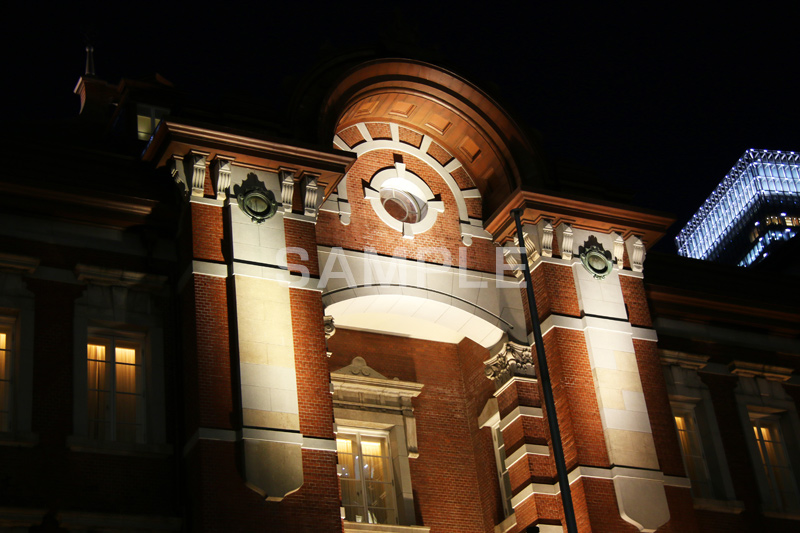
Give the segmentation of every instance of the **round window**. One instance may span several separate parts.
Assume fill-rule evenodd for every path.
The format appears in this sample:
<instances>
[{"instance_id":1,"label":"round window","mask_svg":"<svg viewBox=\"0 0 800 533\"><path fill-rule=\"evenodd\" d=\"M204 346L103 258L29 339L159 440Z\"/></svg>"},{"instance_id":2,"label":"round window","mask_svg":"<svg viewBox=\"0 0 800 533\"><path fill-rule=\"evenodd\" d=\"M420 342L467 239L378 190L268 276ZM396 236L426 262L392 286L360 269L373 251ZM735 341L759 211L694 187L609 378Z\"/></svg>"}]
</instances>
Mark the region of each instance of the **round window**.
<instances>
[{"instance_id":1,"label":"round window","mask_svg":"<svg viewBox=\"0 0 800 533\"><path fill-rule=\"evenodd\" d=\"M241 208L255 223L260 223L274 216L277 210L277 205L273 193L268 190L259 188L257 189L252 189L239 194L238 201Z\"/></svg>"},{"instance_id":2,"label":"round window","mask_svg":"<svg viewBox=\"0 0 800 533\"><path fill-rule=\"evenodd\" d=\"M383 187L380 191L380 200L382 205L389 215L401 222L412 224L419 222L424 216L427 207L425 203L420 201L411 194L405 191L399 189Z\"/></svg>"},{"instance_id":3,"label":"round window","mask_svg":"<svg viewBox=\"0 0 800 533\"><path fill-rule=\"evenodd\" d=\"M610 259L608 259L603 251L593 246L581 253L580 258L585 268L597 279L602 279L612 272L613 265Z\"/></svg>"}]
</instances>

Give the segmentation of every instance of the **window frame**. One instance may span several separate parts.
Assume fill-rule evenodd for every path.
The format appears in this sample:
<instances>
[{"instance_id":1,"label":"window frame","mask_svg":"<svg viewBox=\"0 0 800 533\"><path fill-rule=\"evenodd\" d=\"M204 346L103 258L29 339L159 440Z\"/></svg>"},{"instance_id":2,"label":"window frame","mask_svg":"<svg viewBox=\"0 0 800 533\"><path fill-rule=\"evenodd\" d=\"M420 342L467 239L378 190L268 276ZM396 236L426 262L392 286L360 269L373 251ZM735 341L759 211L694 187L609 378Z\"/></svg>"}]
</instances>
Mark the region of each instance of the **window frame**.
<instances>
[{"instance_id":1,"label":"window frame","mask_svg":"<svg viewBox=\"0 0 800 533\"><path fill-rule=\"evenodd\" d=\"M33 273L38 266L38 259L29 257L0 253L0 287L4 288L0 296L0 316L5 324L10 327L14 336L11 358L13 386L10 392L9 421L5 430L0 429L0 446L18 446L29 447L38 443L38 435L32 431L33 375L33 359L35 300L33 293L28 290L24 277Z\"/></svg>"},{"instance_id":2,"label":"window frame","mask_svg":"<svg viewBox=\"0 0 800 533\"><path fill-rule=\"evenodd\" d=\"M696 497L692 491L695 509L728 512L740 512L744 504L736 498L729 466L718 421L708 386L702 380L699 373L707 364L709 357L668 350L659 350L664 376L673 416L676 408L693 410L700 443L704 457L712 490L711 498ZM673 417L676 440L679 438ZM683 460L683 452L678 441L679 451Z\"/></svg>"},{"instance_id":3,"label":"window frame","mask_svg":"<svg viewBox=\"0 0 800 533\"><path fill-rule=\"evenodd\" d=\"M752 431L747 432L750 443L756 449L752 457L761 489L763 503L767 509L776 512L797 514L800 510L800 491L797 474L792 463L790 451L787 445L787 438L790 428L786 427L788 423L786 412L774 410L767 411L750 407L747 413ZM766 450L761 447L764 443L762 431L755 432L756 428L762 429L767 426L778 434L779 440L770 442L777 442L785 459L786 465L769 465ZM784 502L784 498L779 495L785 491L781 491L779 484L775 477L775 468L784 469L788 475L788 488L794 496L795 502L793 506Z\"/></svg>"},{"instance_id":4,"label":"window frame","mask_svg":"<svg viewBox=\"0 0 800 533\"><path fill-rule=\"evenodd\" d=\"M90 412L89 403L92 391L107 392L110 398L107 402L108 419L91 419L91 413L87 411L88 431L89 439L108 442L123 442L143 444L147 442L147 415L148 409L146 377L147 339L145 333L97 328L90 328L87 340L87 408ZM118 394L129 394L140 397L136 406L136 423L141 429L133 441L119 438L118 425L117 398ZM136 357L139 361L132 366L141 367L140 371L135 371L135 383L137 391L134 393L118 392L117 373L118 364L127 364L118 362L116 352L117 348L126 348L136 350ZM88 345L101 345L106 347L106 360L104 364L108 364L107 380L109 388L104 390L93 389L88 381L88 375L90 364ZM101 437L92 435L92 422L106 423L105 436ZM109 353L114 353L114 361L109 360Z\"/></svg>"},{"instance_id":5,"label":"window frame","mask_svg":"<svg viewBox=\"0 0 800 533\"><path fill-rule=\"evenodd\" d=\"M149 105L140 103L136 105L136 112L135 116L136 126L136 135L138 140L145 141L149 141L158 126L165 116L169 114L169 110L162 107ZM139 121L140 116L149 120L149 131L140 130Z\"/></svg>"},{"instance_id":6,"label":"window frame","mask_svg":"<svg viewBox=\"0 0 800 533\"><path fill-rule=\"evenodd\" d=\"M693 498L714 499L715 495L714 486L705 450L704 441L696 414L695 404L672 402L671 406L673 421L678 438L680 450L686 474L692 483L691 490ZM694 468L690 468L684 443L688 443L695 448L691 455L694 459ZM679 427L677 421L679 417L686 419L688 423L689 429L683 430ZM691 474L696 471L705 478L701 479ZM687 435L685 441L681 436L682 431ZM705 488L701 489L701 483Z\"/></svg>"},{"instance_id":7,"label":"window frame","mask_svg":"<svg viewBox=\"0 0 800 533\"><path fill-rule=\"evenodd\" d=\"M76 270L78 281L86 283L83 295L75 300L73 346L73 432L66 440L69 450L80 452L160 457L172 454L173 448L167 441L167 404L166 400L164 319L165 300L170 297L165 288L166 277L156 275L108 269L85 265L77 265ZM144 434L141 442L130 442L90 438L88 399L88 350L89 338L112 336L142 342L144 406Z\"/></svg>"},{"instance_id":8,"label":"window frame","mask_svg":"<svg viewBox=\"0 0 800 533\"><path fill-rule=\"evenodd\" d=\"M412 400L422 392L423 384L389 379L368 366L363 358L355 357L351 364L330 373L333 390L335 433L356 430L363 432L378 432L388 435L387 442L391 460L397 520L396 524L369 524L370 529L379 530L383 527L403 527L418 531L426 531L425 526L416 526L416 517L411 479L410 459L418 457L416 429ZM343 520L345 531L356 530L366 526L360 523Z\"/></svg>"},{"instance_id":9,"label":"window frame","mask_svg":"<svg viewBox=\"0 0 800 533\"><path fill-rule=\"evenodd\" d=\"M354 469L358 469L357 457L365 455L362 446L362 437L376 437L384 440L386 449L386 456L379 456L386 458L386 469L388 481L379 482L390 486L390 493L386 500L394 505L385 507L394 512L394 521L386 522L370 522L370 506L366 498L364 498L362 509L367 517L366 521L351 520L350 522L380 525L400 525L400 516L396 491L394 467L390 430L350 426L337 426L337 448L340 434L356 436L358 449L355 455L355 464ZM340 479L340 486L344 495L344 488L341 484L343 467L338 456L338 448L337 450L337 473ZM367 480L362 474L358 480L363 494L368 493ZM356 507L345 505L343 500L342 506L345 510L346 517L346 507Z\"/></svg>"},{"instance_id":10,"label":"window frame","mask_svg":"<svg viewBox=\"0 0 800 533\"><path fill-rule=\"evenodd\" d=\"M6 335L0 352L3 352L0 362L4 363L0 368L0 384L5 383L5 386L0 387L0 433L10 433L15 425L16 382L18 361L18 348L19 324L16 315L9 312L0 312L0 335Z\"/></svg>"}]
</instances>

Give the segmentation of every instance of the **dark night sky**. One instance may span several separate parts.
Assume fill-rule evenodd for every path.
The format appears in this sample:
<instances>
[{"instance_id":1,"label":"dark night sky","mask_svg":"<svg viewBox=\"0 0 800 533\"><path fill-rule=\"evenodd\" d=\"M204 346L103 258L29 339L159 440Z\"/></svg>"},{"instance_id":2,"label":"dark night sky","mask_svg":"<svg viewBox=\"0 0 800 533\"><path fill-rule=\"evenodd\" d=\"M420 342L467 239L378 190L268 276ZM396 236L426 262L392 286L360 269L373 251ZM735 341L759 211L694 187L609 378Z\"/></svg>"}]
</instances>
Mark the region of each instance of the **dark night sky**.
<instances>
[{"instance_id":1,"label":"dark night sky","mask_svg":"<svg viewBox=\"0 0 800 533\"><path fill-rule=\"evenodd\" d=\"M748 147L800 151L799 2L786 2L761 8L707 7L658 9L648 2L594 6L532 2L521 9L486 3L480 9L462 4L330 3L320 12L311 3L243 8L232 4L193 3L181 8L139 1L127 7L105 7L82 11L65 7L46 9L33 3L2 22L5 45L8 119L64 117L78 113L78 102L72 91L84 66L84 33L95 45L96 75L108 81L159 73L183 90L214 97L287 101L291 86L326 53L383 42L404 42L425 51L497 97L518 122L539 131L548 154L591 168L601 180L636 191L635 204L672 213L678 220L669 238L657 248L672 251L671 239Z\"/></svg>"}]
</instances>

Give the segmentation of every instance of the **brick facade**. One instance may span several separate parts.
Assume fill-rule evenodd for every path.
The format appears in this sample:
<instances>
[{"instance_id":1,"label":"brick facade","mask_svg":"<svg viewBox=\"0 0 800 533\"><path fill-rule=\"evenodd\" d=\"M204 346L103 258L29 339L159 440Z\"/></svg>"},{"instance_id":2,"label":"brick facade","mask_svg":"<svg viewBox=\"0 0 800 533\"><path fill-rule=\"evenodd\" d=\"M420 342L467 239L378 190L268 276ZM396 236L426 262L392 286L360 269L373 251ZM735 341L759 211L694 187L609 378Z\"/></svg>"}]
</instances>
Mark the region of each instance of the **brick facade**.
<instances>
[{"instance_id":1,"label":"brick facade","mask_svg":"<svg viewBox=\"0 0 800 533\"><path fill-rule=\"evenodd\" d=\"M795 383L798 312L770 294L794 285L735 273L703 273L701 267L648 257L644 273L632 271L627 249L663 236L670 220L636 208L577 200L550 189L530 190L519 169L545 168L540 155L509 117L477 88L433 65L384 59L332 77L342 85L315 105L331 137L318 147L230 126L199 126L176 111L147 146L106 157L63 148L58 162L68 175L89 175L80 185L51 183L47 210L34 190L15 181L0 201L11 222L0 255L0 326L11 341L7 349L14 401L1 404L11 423L0 435L0 529L79 531L322 532L366 531L367 525L342 520L344 468L337 453L338 416L348 411L347 424L385 436L396 454L390 457L397 506L414 505L391 530L440 533L517 533L566 524L536 348L531 345L534 316L545 326L543 342L579 532L639 532L632 516L661 520L656 531L794 531L793 509L768 500L767 480L748 416L768 415L787 433L788 477L799 473L800 454L792 435L799 428L800 388ZM141 344L142 371L134 389L107 393L139 395L146 406L142 435L133 443L89 436L85 395L101 389L87 386L86 327ZM443 262L493 284L465 289L447 277L441 286L341 287L301 286L300 273L319 279L327 247L409 259L430 277ZM383 222L365 197L364 184L400 159L445 206L431 228L410 238ZM239 220L235 195L219 201L208 163L202 197L184 194L192 179L182 161L190 151L234 159L237 179L254 174L281 201L285 175L295 178L291 201L268 221ZM510 276L496 278L498 245L512 239L512 208L519 208L540 253L531 274L538 308L531 314L526 293ZM706 459L715 459L716 499L694 497L672 408L696 410ZM564 253L564 225L608 243L624 235L622 263L605 279ZM14 139L6 179L28 175L21 163L43 154L39 138ZM630 478L654 490L651 503L620 492ZM383 144L358 156L328 147L334 141L355 150L370 138ZM363 372L337 373L358 357L387 380ZM134 101L123 85L108 89L122 108ZM108 175L124 175L115 194L104 192ZM319 187L315 205L302 182L311 175ZM555 228L552 245L541 244L547 223ZM341 321L328 339L326 313ZM98 316L84 316L90 292ZM125 416L119 409L100 422L112 424ZM346 399L336 387L346 381L353 388ZM290 251L283 261L282 247L303 249L308 257ZM360 518L375 518L373 501Z\"/></svg>"}]
</instances>

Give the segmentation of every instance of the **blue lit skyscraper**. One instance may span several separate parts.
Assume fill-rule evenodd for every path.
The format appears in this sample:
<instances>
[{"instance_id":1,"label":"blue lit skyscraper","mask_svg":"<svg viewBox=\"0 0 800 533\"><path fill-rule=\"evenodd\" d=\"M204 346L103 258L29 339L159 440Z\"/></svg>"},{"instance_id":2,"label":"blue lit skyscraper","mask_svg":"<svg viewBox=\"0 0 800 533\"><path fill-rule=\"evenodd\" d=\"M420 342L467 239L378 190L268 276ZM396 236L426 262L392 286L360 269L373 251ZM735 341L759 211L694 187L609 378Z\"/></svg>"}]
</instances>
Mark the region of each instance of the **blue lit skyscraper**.
<instances>
[{"instance_id":1,"label":"blue lit skyscraper","mask_svg":"<svg viewBox=\"0 0 800 533\"><path fill-rule=\"evenodd\" d=\"M800 153L750 149L742 156L676 238L679 255L741 266L750 266L764 259L776 247L796 236L800 230Z\"/></svg>"}]
</instances>

